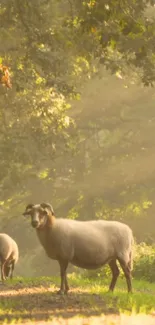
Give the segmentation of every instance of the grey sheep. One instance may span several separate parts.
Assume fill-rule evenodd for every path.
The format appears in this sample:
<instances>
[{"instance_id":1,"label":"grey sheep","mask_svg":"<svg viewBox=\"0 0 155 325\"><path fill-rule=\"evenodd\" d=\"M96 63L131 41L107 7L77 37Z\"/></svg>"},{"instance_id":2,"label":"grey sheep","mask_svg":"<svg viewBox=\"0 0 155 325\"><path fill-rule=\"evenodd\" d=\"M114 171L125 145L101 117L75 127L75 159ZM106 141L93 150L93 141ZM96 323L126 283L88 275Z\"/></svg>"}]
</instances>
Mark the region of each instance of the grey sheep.
<instances>
[{"instance_id":1,"label":"grey sheep","mask_svg":"<svg viewBox=\"0 0 155 325\"><path fill-rule=\"evenodd\" d=\"M4 281L10 274L10 278L12 278L15 265L17 263L19 256L19 252L18 247L15 241L8 235L4 233L0 233L0 252L1 270L1 280Z\"/></svg>"},{"instance_id":2,"label":"grey sheep","mask_svg":"<svg viewBox=\"0 0 155 325\"><path fill-rule=\"evenodd\" d=\"M132 263L132 252L133 236L132 231L126 224L115 221L98 220L88 221L80 221L60 218L56 219L51 205L46 203L39 204L28 204L23 215L26 216L31 216L31 226L36 229L37 235L49 258L53 259L58 261L60 266L61 282L59 293L66 293L69 289L66 272L69 263L82 268L89 269L96 269L108 263L112 273L112 279L109 287L109 291L113 291L119 274L119 270L116 261L118 260L126 278L128 292L132 291L131 277Z\"/></svg>"}]
</instances>

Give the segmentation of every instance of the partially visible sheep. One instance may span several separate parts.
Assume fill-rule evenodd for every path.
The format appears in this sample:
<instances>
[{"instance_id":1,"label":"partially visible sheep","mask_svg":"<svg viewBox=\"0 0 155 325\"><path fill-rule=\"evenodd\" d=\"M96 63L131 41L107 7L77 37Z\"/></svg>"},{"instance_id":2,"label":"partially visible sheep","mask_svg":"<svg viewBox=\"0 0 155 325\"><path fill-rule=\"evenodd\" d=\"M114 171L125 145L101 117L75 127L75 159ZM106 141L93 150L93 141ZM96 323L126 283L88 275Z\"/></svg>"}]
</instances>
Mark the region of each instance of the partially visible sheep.
<instances>
[{"instance_id":1,"label":"partially visible sheep","mask_svg":"<svg viewBox=\"0 0 155 325\"><path fill-rule=\"evenodd\" d=\"M133 237L132 230L126 225L122 223L114 221L96 220L98 221L80 221L65 219L55 219L53 208L50 204L43 203L38 205L29 204L23 214L24 216L31 215L31 225L35 228L40 241L46 252L46 253L50 258L58 261L60 266L61 282L60 293L65 292L66 294L69 289L66 272L69 262L76 266L87 269L96 269L108 263L112 272L112 279L109 288L109 290L113 291L119 274L119 270L116 261L119 261L125 275L127 284L128 292L132 291L131 277L132 259L132 251Z\"/></svg>"},{"instance_id":2,"label":"partially visible sheep","mask_svg":"<svg viewBox=\"0 0 155 325\"><path fill-rule=\"evenodd\" d=\"M10 278L14 277L13 276L13 271L16 263L17 263L19 256L18 246L17 245L15 241L8 235L4 233L0 233L0 252L1 270L1 280L4 281L10 274Z\"/></svg>"}]
</instances>

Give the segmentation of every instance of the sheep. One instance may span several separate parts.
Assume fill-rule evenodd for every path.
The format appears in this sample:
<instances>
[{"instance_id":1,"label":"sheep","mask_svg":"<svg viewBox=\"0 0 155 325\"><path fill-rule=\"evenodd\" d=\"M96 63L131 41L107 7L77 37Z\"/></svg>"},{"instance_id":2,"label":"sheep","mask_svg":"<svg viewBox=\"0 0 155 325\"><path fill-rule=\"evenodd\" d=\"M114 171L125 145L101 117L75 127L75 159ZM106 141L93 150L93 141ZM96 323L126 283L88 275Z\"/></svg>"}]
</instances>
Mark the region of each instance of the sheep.
<instances>
[{"instance_id":1,"label":"sheep","mask_svg":"<svg viewBox=\"0 0 155 325\"><path fill-rule=\"evenodd\" d=\"M108 263L112 273L112 279L109 287L109 291L113 291L115 287L117 279L119 275L119 269L116 262L118 261L124 273L127 284L128 292L132 292L131 274L132 266L132 256L133 234L131 228L125 224L117 221L97 220L85 221L73 220L61 218L55 218L53 207L47 203L42 203L40 204L31 204L27 205L24 214L22 215L31 217L31 226L36 229L37 235L48 257L58 261L60 267L61 283L58 293L63 294L68 292L69 288L67 277L67 268L69 263L78 267L86 269L96 269Z\"/></svg>"},{"instance_id":2,"label":"sheep","mask_svg":"<svg viewBox=\"0 0 155 325\"><path fill-rule=\"evenodd\" d=\"M16 262L17 263L19 256L19 252L18 247L15 241L8 235L4 233L0 233L0 252L1 270L1 279L2 281L6 280L6 278L10 276L11 280L13 277L13 273Z\"/></svg>"}]
</instances>

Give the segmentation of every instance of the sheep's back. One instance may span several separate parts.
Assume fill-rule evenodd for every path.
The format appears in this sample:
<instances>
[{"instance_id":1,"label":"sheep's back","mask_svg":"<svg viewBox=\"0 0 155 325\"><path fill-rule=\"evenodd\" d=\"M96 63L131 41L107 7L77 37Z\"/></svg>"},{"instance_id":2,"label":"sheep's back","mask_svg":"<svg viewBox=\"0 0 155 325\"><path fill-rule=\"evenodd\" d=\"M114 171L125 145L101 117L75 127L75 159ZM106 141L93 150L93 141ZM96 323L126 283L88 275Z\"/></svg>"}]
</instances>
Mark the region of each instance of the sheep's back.
<instances>
[{"instance_id":1,"label":"sheep's back","mask_svg":"<svg viewBox=\"0 0 155 325\"><path fill-rule=\"evenodd\" d=\"M6 259L8 259L12 251L12 238L6 234L1 233L0 236L0 257Z\"/></svg>"},{"instance_id":2,"label":"sheep's back","mask_svg":"<svg viewBox=\"0 0 155 325\"><path fill-rule=\"evenodd\" d=\"M118 247L124 245L124 247L130 245L133 239L133 236L131 228L127 225L121 222L115 221L100 220L96 221L92 221L92 225L97 229L98 229L101 235L105 236L107 242L108 241L113 242L114 245L118 245Z\"/></svg>"},{"instance_id":3,"label":"sheep's back","mask_svg":"<svg viewBox=\"0 0 155 325\"><path fill-rule=\"evenodd\" d=\"M15 262L15 264L18 260L19 256L19 252L17 243L8 235L4 233L1 233L0 236L0 257L4 259L13 259Z\"/></svg>"},{"instance_id":4,"label":"sheep's back","mask_svg":"<svg viewBox=\"0 0 155 325\"><path fill-rule=\"evenodd\" d=\"M98 220L84 221L80 221L64 219L59 219L58 218L57 223L59 227L62 230L70 236L72 236L74 240L75 239L88 242L89 241L93 242L93 240L96 242L101 242L102 240L103 244L105 244L109 242L115 244L113 245L120 244L124 244L128 245L128 241L130 242L132 238L132 230L126 224L116 221Z\"/></svg>"}]
</instances>

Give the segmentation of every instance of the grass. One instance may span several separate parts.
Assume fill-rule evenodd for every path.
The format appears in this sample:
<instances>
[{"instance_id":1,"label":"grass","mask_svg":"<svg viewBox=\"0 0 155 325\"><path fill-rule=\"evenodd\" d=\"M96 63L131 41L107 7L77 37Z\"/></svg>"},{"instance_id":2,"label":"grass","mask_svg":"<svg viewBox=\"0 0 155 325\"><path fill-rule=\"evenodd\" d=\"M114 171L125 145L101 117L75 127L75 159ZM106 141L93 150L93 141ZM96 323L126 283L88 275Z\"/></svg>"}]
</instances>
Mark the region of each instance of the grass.
<instances>
[{"instance_id":1,"label":"grass","mask_svg":"<svg viewBox=\"0 0 155 325\"><path fill-rule=\"evenodd\" d=\"M12 281L8 280L5 284L0 284L0 323L17 323L22 324L27 321L38 322L53 320L54 324L61 319L61 324L79 324L79 320L87 319L86 324L93 324L93 317L97 323L106 316L106 320L113 316L112 322L107 325L116 324L121 324L113 322L115 317L118 322L119 315L140 315L155 314L155 284L142 281L133 280L134 294L127 294L125 279L119 279L117 283L116 289L113 294L107 292L110 279L103 279L91 280L75 274L71 274L69 277L69 282L71 290L68 296L58 296L55 293L59 286L60 280L59 276L50 278L46 277L36 278L16 278ZM147 320L147 325L149 325L148 318Z\"/></svg>"},{"instance_id":2,"label":"grass","mask_svg":"<svg viewBox=\"0 0 155 325\"><path fill-rule=\"evenodd\" d=\"M117 312L125 312L129 313L133 312L141 312L150 313L154 312L155 308L155 284L145 281L141 281L133 280L133 294L127 294L126 288L126 284L124 279L119 279L116 286L114 293L108 293L109 278L103 281L101 279L93 281L94 280L85 279L81 277L76 277L75 275L71 277L70 282L71 284L81 288L86 289L93 294L97 294L104 298L104 302L105 302L107 306L107 310L110 305L114 307Z\"/></svg>"}]
</instances>

